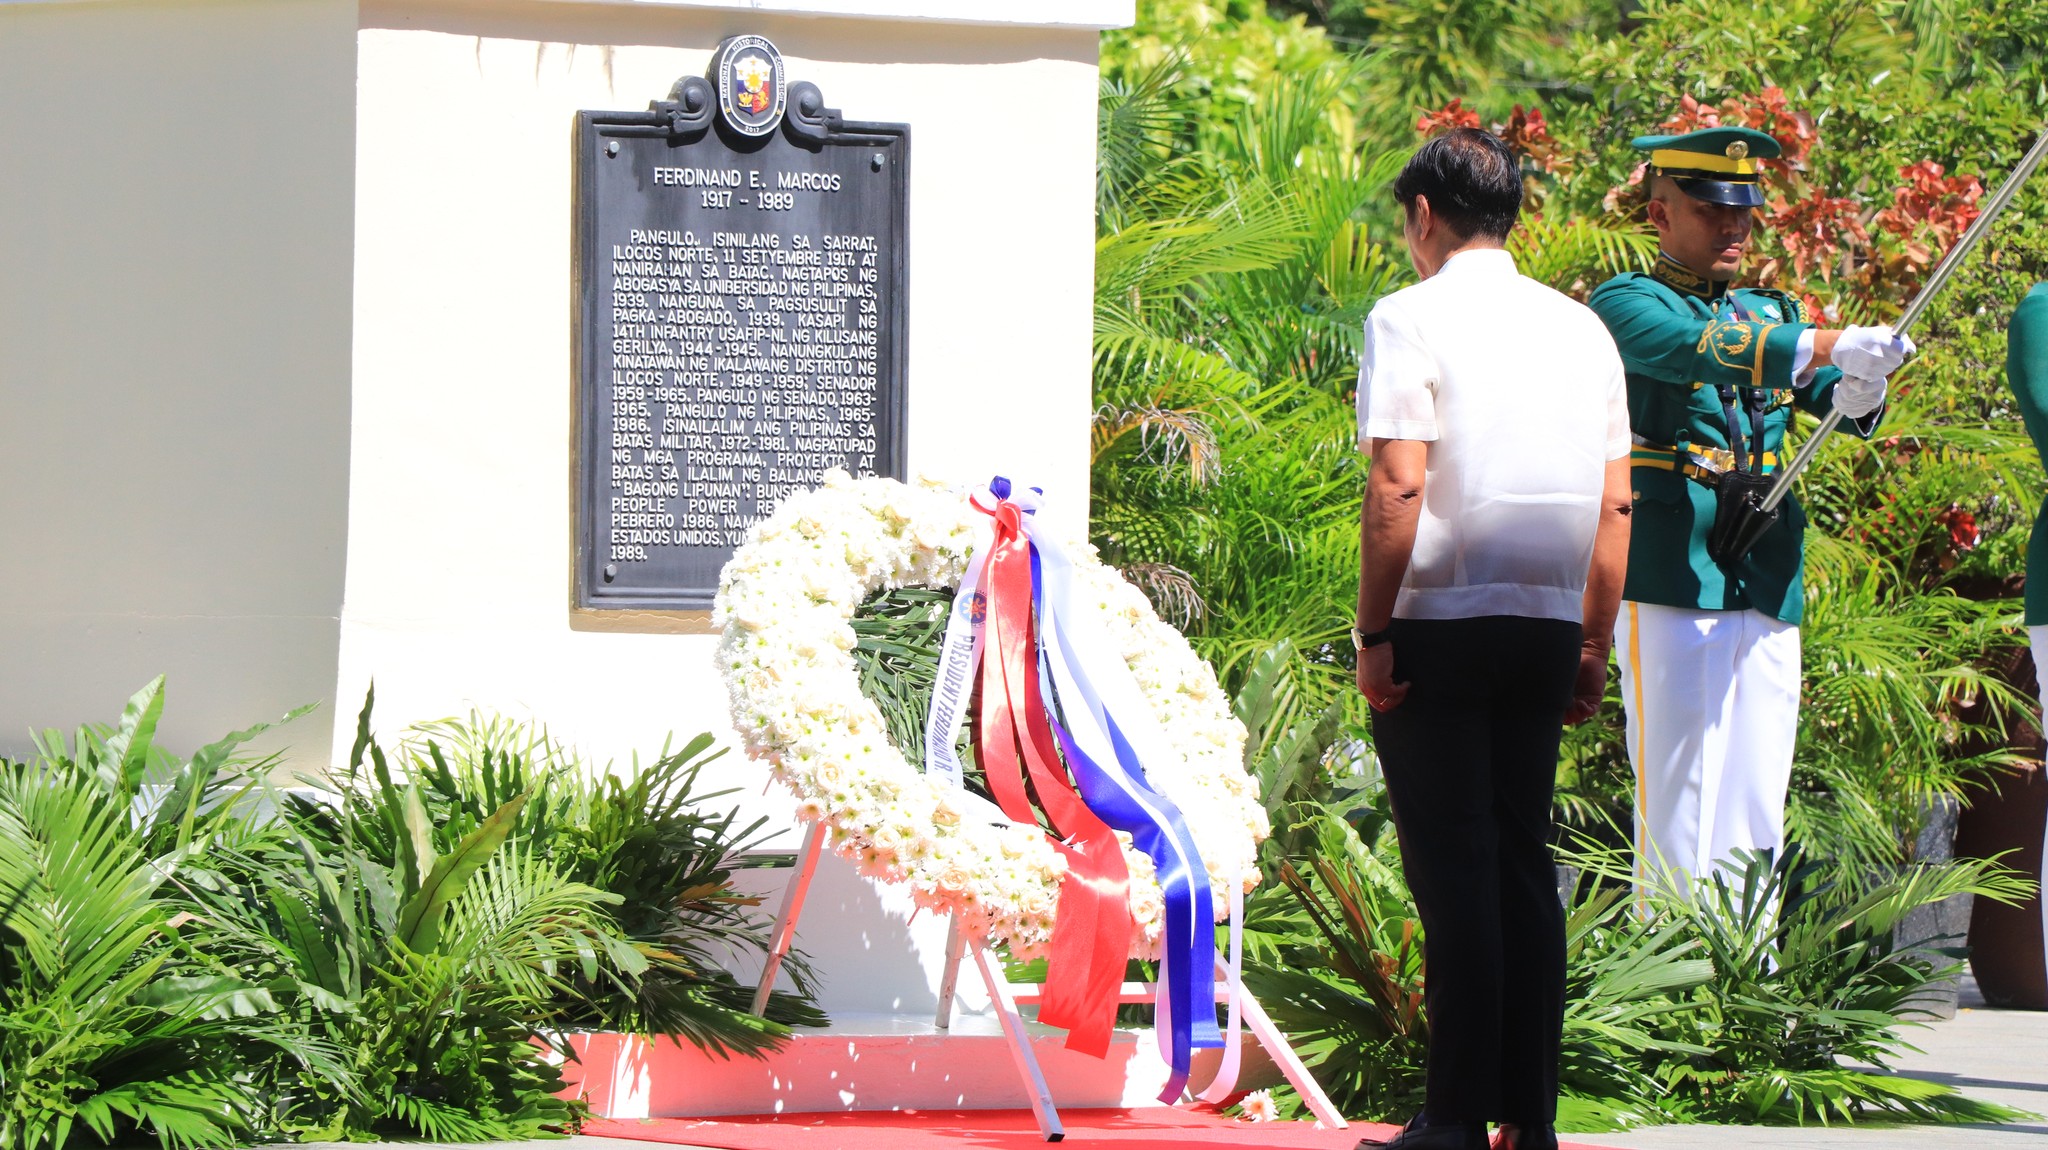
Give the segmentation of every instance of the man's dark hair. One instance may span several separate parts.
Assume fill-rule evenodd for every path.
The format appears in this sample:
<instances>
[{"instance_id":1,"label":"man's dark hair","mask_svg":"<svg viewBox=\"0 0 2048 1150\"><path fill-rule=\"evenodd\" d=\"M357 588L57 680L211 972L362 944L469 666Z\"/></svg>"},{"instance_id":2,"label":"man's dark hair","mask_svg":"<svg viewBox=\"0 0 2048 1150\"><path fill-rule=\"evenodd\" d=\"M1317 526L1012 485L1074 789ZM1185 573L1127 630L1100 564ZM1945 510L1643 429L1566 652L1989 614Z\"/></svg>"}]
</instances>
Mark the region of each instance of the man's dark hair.
<instances>
[{"instance_id":1,"label":"man's dark hair","mask_svg":"<svg viewBox=\"0 0 2048 1150\"><path fill-rule=\"evenodd\" d=\"M1404 208L1411 208L1417 195L1426 196L1434 214L1463 240L1480 234L1497 241L1504 240L1515 223L1524 193L1518 161L1506 143L1490 133L1472 128L1457 128L1424 143L1406 164L1394 183L1394 195Z\"/></svg>"}]
</instances>

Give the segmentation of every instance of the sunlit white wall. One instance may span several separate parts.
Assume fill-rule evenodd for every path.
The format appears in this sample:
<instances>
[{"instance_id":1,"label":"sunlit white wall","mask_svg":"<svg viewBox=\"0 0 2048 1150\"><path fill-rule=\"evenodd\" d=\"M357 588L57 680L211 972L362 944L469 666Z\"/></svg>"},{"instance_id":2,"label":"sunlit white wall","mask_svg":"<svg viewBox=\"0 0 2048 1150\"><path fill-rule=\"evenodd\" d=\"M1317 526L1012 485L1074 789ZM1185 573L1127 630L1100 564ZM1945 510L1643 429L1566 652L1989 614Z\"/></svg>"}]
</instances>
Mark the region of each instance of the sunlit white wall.
<instances>
[{"instance_id":1,"label":"sunlit white wall","mask_svg":"<svg viewBox=\"0 0 2048 1150\"><path fill-rule=\"evenodd\" d=\"M170 676L161 742L185 750L307 702L325 705L267 745L290 744L300 765L324 765L329 747L344 562L348 474L356 3L351 0L185 0L179 3L0 3L0 420L0 753L23 753L30 728L116 720L126 696L160 672Z\"/></svg>"},{"instance_id":2,"label":"sunlit white wall","mask_svg":"<svg viewBox=\"0 0 2048 1150\"><path fill-rule=\"evenodd\" d=\"M811 81L849 118L911 124L907 455L911 471L959 481L984 480L996 468L1034 477L1072 510L1086 507L1097 32L1087 28L802 17L676 5L365 3L359 41L352 484L339 691L354 702L374 677L380 729L479 707L545 720L553 733L602 759L655 751L667 736L727 730L727 707L703 616L580 616L572 611L572 123L578 109L642 109L684 74L701 74L718 40L737 31L768 35L785 55L790 79ZM803 936L831 940L826 1004L834 1010L929 1010L931 962L945 927L832 865L821 879ZM787 826L789 800L737 752L708 773L749 809Z\"/></svg>"}]
</instances>

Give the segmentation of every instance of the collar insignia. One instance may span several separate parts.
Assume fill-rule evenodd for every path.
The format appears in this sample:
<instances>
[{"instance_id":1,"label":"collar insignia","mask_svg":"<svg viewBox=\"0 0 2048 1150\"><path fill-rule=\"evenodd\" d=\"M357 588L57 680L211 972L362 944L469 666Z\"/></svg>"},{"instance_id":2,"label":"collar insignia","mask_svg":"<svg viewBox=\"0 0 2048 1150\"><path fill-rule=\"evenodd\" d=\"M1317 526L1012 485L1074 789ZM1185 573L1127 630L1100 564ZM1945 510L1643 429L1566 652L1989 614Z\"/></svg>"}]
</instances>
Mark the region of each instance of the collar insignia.
<instances>
[{"instance_id":1,"label":"collar insignia","mask_svg":"<svg viewBox=\"0 0 2048 1150\"><path fill-rule=\"evenodd\" d=\"M1725 295L1728 288L1727 281L1710 281L1661 251L1649 274L1659 281L1683 293L1707 299L1718 299Z\"/></svg>"}]
</instances>

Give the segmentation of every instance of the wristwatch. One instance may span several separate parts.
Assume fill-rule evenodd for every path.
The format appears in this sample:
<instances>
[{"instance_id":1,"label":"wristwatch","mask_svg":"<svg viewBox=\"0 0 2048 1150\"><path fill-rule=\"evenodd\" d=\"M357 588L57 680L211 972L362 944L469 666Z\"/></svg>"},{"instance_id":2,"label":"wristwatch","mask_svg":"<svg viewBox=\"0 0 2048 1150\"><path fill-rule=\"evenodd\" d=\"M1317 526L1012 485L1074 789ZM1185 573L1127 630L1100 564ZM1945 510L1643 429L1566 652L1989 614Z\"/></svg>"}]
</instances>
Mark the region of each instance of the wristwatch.
<instances>
[{"instance_id":1,"label":"wristwatch","mask_svg":"<svg viewBox=\"0 0 2048 1150\"><path fill-rule=\"evenodd\" d=\"M1357 626L1352 626L1350 632L1355 651L1361 652L1365 650L1388 642L1391 637L1391 626L1369 633L1361 631Z\"/></svg>"}]
</instances>

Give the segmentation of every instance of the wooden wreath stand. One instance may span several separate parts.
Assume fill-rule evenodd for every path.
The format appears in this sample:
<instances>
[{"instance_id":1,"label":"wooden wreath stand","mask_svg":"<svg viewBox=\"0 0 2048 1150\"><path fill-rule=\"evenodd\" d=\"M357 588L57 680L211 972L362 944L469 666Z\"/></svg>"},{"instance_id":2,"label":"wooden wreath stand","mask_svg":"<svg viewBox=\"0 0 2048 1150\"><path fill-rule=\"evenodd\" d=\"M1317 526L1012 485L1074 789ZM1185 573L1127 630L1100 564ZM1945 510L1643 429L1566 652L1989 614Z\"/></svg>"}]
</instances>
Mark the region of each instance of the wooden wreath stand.
<instances>
[{"instance_id":1,"label":"wooden wreath stand","mask_svg":"<svg viewBox=\"0 0 2048 1150\"><path fill-rule=\"evenodd\" d=\"M1063 1127L1018 1007L1039 1002L1044 992L1041 984L1012 984L991 957L985 936L969 936L954 916L949 931L935 1027L949 1030L958 976L963 957L971 953L998 1017L1005 1038L1045 1142L1060 1142L1064 1137ZM793 876L783 899L769 953L752 1004L753 1014L764 1015L781 963L791 946L808 888L821 856L825 832L821 822L808 826ZM1348 1125L1251 993L1240 990L1239 1005L1244 1021L1324 1128L1341 1129ZM1120 1005L1154 1002L1156 983L1125 982L1118 998ZM1218 980L1217 1002L1227 1002L1228 988Z\"/></svg>"}]
</instances>

